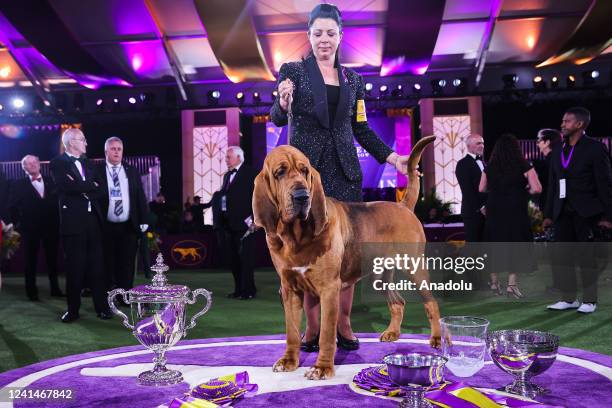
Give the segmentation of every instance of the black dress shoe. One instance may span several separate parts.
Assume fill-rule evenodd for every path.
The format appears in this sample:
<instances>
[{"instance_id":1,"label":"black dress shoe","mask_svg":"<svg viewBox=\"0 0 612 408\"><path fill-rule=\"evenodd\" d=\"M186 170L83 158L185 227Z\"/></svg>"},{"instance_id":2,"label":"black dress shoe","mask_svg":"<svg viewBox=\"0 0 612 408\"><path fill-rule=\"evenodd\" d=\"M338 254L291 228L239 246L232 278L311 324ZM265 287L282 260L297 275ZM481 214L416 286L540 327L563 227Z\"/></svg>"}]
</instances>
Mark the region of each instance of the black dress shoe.
<instances>
[{"instance_id":1,"label":"black dress shoe","mask_svg":"<svg viewBox=\"0 0 612 408\"><path fill-rule=\"evenodd\" d=\"M359 340L358 339L352 340L345 338L338 332L337 335L337 344L338 348L339 348L346 351L351 351L358 350L360 346Z\"/></svg>"},{"instance_id":2,"label":"black dress shoe","mask_svg":"<svg viewBox=\"0 0 612 408\"><path fill-rule=\"evenodd\" d=\"M79 314L75 314L68 312L67 312L62 315L61 317L61 321L64 323L70 323L80 318Z\"/></svg>"},{"instance_id":3,"label":"black dress shoe","mask_svg":"<svg viewBox=\"0 0 612 408\"><path fill-rule=\"evenodd\" d=\"M317 352L319 351L319 334L317 334L317 336L311 340L309 341L302 341L300 347L300 350L308 353ZM305 333L302 337L302 340L303 340Z\"/></svg>"},{"instance_id":4,"label":"black dress shoe","mask_svg":"<svg viewBox=\"0 0 612 408\"><path fill-rule=\"evenodd\" d=\"M105 312L103 312L97 313L97 316L99 319L106 320L112 319L113 316L111 312L109 311Z\"/></svg>"},{"instance_id":5,"label":"black dress shoe","mask_svg":"<svg viewBox=\"0 0 612 408\"><path fill-rule=\"evenodd\" d=\"M255 295L242 295L244 296L240 296L240 300L251 300L255 298Z\"/></svg>"},{"instance_id":6,"label":"black dress shoe","mask_svg":"<svg viewBox=\"0 0 612 408\"><path fill-rule=\"evenodd\" d=\"M240 294L235 292L231 292L233 293L229 293L225 296L228 298L239 298L240 296Z\"/></svg>"},{"instance_id":7,"label":"black dress shoe","mask_svg":"<svg viewBox=\"0 0 612 408\"><path fill-rule=\"evenodd\" d=\"M81 296L84 297L91 297L92 295L91 289L89 288L83 288L81 291Z\"/></svg>"},{"instance_id":8,"label":"black dress shoe","mask_svg":"<svg viewBox=\"0 0 612 408\"><path fill-rule=\"evenodd\" d=\"M39 295L28 295L28 297L29 301L36 302L40 301L39 297L37 296Z\"/></svg>"}]
</instances>

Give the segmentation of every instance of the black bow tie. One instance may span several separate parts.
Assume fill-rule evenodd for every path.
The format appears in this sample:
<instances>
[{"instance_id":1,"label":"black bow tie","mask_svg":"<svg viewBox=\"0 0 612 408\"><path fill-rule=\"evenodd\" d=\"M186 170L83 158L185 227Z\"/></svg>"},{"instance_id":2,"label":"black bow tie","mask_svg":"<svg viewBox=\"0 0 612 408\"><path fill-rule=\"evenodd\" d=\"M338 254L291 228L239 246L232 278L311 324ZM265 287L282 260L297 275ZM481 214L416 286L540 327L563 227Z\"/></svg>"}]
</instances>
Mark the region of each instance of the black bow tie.
<instances>
[{"instance_id":1,"label":"black bow tie","mask_svg":"<svg viewBox=\"0 0 612 408\"><path fill-rule=\"evenodd\" d=\"M73 163L77 161L81 162L82 163L85 159L85 157L83 156L77 158L77 157L72 156L68 156Z\"/></svg>"},{"instance_id":2,"label":"black bow tie","mask_svg":"<svg viewBox=\"0 0 612 408\"><path fill-rule=\"evenodd\" d=\"M482 162L482 158L483 159L481 155L477 155L475 158L475 160L478 160L476 161L481 160Z\"/></svg>"},{"instance_id":3,"label":"black bow tie","mask_svg":"<svg viewBox=\"0 0 612 408\"><path fill-rule=\"evenodd\" d=\"M237 169L233 169L229 171L228 174L231 175L237 172Z\"/></svg>"}]
</instances>

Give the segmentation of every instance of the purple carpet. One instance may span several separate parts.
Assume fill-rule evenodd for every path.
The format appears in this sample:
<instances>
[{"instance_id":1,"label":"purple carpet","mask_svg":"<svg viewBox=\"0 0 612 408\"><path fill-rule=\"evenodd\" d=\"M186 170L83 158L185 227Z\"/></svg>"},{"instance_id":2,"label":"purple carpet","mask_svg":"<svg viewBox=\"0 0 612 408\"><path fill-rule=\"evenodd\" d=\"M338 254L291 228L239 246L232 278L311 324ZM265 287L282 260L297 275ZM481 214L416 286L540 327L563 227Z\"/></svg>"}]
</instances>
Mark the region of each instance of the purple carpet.
<instances>
[{"instance_id":1,"label":"purple carpet","mask_svg":"<svg viewBox=\"0 0 612 408\"><path fill-rule=\"evenodd\" d=\"M359 393L346 383L333 384L333 380L314 382L301 378L299 373L273 373L270 368L284 350L283 336L260 336L252 337L187 340L180 342L176 349L167 353L168 366L182 370L186 382L174 386L159 388L144 387L136 384L136 374L151 368L152 353L132 354L144 350L139 345L76 355L48 361L17 369L0 374L0 387L16 386L34 390L72 389L72 399L44 400L14 400L14 407L157 407L188 391L190 387L220 375L247 370L252 380L260 385L260 391L256 396L237 402L237 407L264 407L277 406L308 407L351 407L360 406L397 407L397 402ZM612 357L576 349L560 348L560 356L549 370L536 378L534 382L550 390L550 394L537 398L541 402L570 408L611 406L612 402ZM387 354L397 352L427 351L426 337L419 335L402 335L406 342L389 343L369 342L365 339L378 337L373 334L359 334L363 340L361 349L355 352L337 352L336 363L339 374L337 380L350 378L366 365L376 365ZM478 374L462 381L474 387L497 388L510 382L512 378L492 364L487 364ZM315 362L316 354L301 353L301 367L309 367ZM452 381L460 381L447 371L446 378ZM267 340L278 340L270 344L261 344Z\"/></svg>"}]
</instances>

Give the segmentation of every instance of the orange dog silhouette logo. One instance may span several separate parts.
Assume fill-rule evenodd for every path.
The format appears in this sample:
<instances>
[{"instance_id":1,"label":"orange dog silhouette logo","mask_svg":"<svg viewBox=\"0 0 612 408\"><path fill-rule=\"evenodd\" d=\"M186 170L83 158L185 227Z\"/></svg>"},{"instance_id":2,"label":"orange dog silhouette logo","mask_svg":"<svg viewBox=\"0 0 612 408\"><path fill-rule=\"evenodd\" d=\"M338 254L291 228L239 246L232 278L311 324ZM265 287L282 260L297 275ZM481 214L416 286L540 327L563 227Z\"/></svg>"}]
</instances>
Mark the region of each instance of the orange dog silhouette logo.
<instances>
[{"instance_id":1,"label":"orange dog silhouette logo","mask_svg":"<svg viewBox=\"0 0 612 408\"><path fill-rule=\"evenodd\" d=\"M183 240L185 241L180 241L174 244L171 251L171 255L175 263L186 266L190 266L200 264L206 257L206 247L201 242L193 240Z\"/></svg>"}]
</instances>

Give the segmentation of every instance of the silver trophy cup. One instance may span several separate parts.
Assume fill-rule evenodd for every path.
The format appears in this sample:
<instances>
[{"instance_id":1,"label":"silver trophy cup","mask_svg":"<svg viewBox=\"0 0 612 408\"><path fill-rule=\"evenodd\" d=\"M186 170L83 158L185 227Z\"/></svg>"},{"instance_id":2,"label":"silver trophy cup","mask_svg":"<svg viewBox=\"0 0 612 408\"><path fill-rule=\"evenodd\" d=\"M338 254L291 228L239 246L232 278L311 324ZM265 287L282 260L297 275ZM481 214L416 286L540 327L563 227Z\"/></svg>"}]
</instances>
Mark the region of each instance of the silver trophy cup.
<instances>
[{"instance_id":1,"label":"silver trophy cup","mask_svg":"<svg viewBox=\"0 0 612 408\"><path fill-rule=\"evenodd\" d=\"M212 302L211 293L205 289L197 289L192 291L186 286L168 284L164 273L170 268L163 263L163 256L159 252L155 265L150 268L156 273L151 284L138 286L130 290L118 289L109 292L108 302L113 313L122 317L124 326L132 330L133 334L140 343L155 353L153 370L142 372L138 377L138 383L142 385L157 386L172 385L183 381L182 375L179 371L169 370L165 367L166 362L165 353L186 335L187 331L196 325L196 319L206 313L210 308ZM195 303L198 295L202 295L206 300L204 307L192 317L188 325L186 325L186 305ZM131 319L115 306L115 298L120 295L130 307Z\"/></svg>"}]
</instances>

